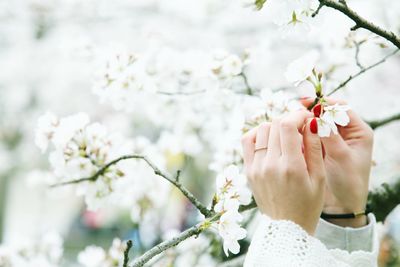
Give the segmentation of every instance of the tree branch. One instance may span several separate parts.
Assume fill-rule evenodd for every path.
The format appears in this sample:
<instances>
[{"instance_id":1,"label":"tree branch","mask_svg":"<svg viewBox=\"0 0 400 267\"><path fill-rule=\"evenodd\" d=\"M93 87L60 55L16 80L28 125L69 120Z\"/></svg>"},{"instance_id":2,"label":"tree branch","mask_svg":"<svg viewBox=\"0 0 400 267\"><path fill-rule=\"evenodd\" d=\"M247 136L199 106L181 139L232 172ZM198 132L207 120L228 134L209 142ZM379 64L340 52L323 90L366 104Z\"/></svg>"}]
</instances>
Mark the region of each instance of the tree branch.
<instances>
[{"instance_id":1,"label":"tree branch","mask_svg":"<svg viewBox=\"0 0 400 267\"><path fill-rule=\"evenodd\" d=\"M116 164L121 161L131 159L139 159L145 161L153 170L156 175L161 177L165 179L179 189L188 199L205 217L211 217L214 213L206 208L194 195L179 182L179 178L180 172L177 172L176 177L172 177L168 174L163 172L151 161L145 156L136 154L131 155L125 155L111 161L102 167L93 175L89 177L68 181L52 185L51 187L56 187L79 183L87 181L90 182L94 182L102 175L112 166Z\"/></svg>"},{"instance_id":2,"label":"tree branch","mask_svg":"<svg viewBox=\"0 0 400 267\"><path fill-rule=\"evenodd\" d=\"M160 254L168 249L173 247L177 245L181 242L193 236L197 236L198 235L208 228L211 223L218 220L222 214L216 214L209 219L184 231L175 237L169 240L167 240L155 246L138 258L134 260L131 267L141 267L149 261L154 257ZM239 210L242 212L248 210L250 210L256 207L254 199L250 204L245 206L241 206Z\"/></svg>"},{"instance_id":3,"label":"tree branch","mask_svg":"<svg viewBox=\"0 0 400 267\"><path fill-rule=\"evenodd\" d=\"M202 232L201 225L197 225L190 228L181 233L177 236L169 240L163 242L157 245L146 252L141 256L135 260L133 262L131 266L134 267L140 267L142 266L149 261L154 257L160 254L166 250L173 247L177 245L183 241L193 236L198 235Z\"/></svg>"},{"instance_id":4,"label":"tree branch","mask_svg":"<svg viewBox=\"0 0 400 267\"><path fill-rule=\"evenodd\" d=\"M369 70L370 70L380 65L385 62L386 62L387 59L393 56L399 52L400 50L400 49L397 49L387 55L383 58L375 63L367 67L361 69L360 71L353 75L351 75L337 87L327 94L327 96L330 96L339 90L344 87L351 81Z\"/></svg>"},{"instance_id":5,"label":"tree branch","mask_svg":"<svg viewBox=\"0 0 400 267\"><path fill-rule=\"evenodd\" d=\"M128 240L126 245L126 249L124 251L124 256L123 267L128 267L129 257L129 252L132 247L133 244L131 240Z\"/></svg>"},{"instance_id":6,"label":"tree branch","mask_svg":"<svg viewBox=\"0 0 400 267\"><path fill-rule=\"evenodd\" d=\"M397 120L400 120L400 113L393 115L389 117L379 120L367 121L368 125L369 124L372 129L376 129L380 127L390 123Z\"/></svg>"},{"instance_id":7,"label":"tree branch","mask_svg":"<svg viewBox=\"0 0 400 267\"><path fill-rule=\"evenodd\" d=\"M253 90L250 85L248 81L248 79L246 75L242 72L238 75L241 76L243 79L243 81L246 87L246 93L249 95L253 95Z\"/></svg>"},{"instance_id":8,"label":"tree branch","mask_svg":"<svg viewBox=\"0 0 400 267\"><path fill-rule=\"evenodd\" d=\"M141 256L134 260L131 267L141 267L149 261L154 257L160 254L168 249L173 247L177 245L183 241L193 236L198 236L202 232L209 227L209 223L210 223L216 220L220 217L220 213L213 216L213 217L206 221L191 227L181 233L175 237L169 240L164 241L161 243L155 246L146 252Z\"/></svg>"},{"instance_id":9,"label":"tree branch","mask_svg":"<svg viewBox=\"0 0 400 267\"><path fill-rule=\"evenodd\" d=\"M400 38L396 34L391 31L386 30L378 26L362 17L348 6L345 1L341 0L342 1L328 0L319 0L320 4L318 11L323 7L321 6L326 6L337 10L345 15L355 22L355 26L352 27L351 30L356 30L360 28L363 28L372 32L382 37L393 44L398 48L400 48ZM319 12L314 12L313 16L314 16Z\"/></svg>"}]
</instances>

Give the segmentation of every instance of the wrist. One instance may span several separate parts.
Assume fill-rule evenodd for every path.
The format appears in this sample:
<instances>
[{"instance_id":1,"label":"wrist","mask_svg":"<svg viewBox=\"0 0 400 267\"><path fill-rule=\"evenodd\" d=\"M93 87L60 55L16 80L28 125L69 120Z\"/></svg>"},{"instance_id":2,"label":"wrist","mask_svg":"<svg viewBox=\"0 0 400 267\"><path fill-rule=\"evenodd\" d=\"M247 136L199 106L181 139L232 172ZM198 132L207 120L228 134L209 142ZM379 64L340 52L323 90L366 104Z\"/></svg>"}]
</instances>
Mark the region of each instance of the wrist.
<instances>
[{"instance_id":1,"label":"wrist","mask_svg":"<svg viewBox=\"0 0 400 267\"><path fill-rule=\"evenodd\" d=\"M366 214L361 215L357 216L354 218L330 218L324 219L327 221L331 223L342 227L346 227L359 228L367 225L368 223L368 219ZM324 207L323 212L329 214L349 214L365 210L365 208L363 209L347 209L339 207Z\"/></svg>"},{"instance_id":2,"label":"wrist","mask_svg":"<svg viewBox=\"0 0 400 267\"><path fill-rule=\"evenodd\" d=\"M345 227L358 228L366 226L368 223L368 219L366 215L362 215L362 216L356 218L346 219L329 219L325 220L327 221L338 226Z\"/></svg>"}]
</instances>

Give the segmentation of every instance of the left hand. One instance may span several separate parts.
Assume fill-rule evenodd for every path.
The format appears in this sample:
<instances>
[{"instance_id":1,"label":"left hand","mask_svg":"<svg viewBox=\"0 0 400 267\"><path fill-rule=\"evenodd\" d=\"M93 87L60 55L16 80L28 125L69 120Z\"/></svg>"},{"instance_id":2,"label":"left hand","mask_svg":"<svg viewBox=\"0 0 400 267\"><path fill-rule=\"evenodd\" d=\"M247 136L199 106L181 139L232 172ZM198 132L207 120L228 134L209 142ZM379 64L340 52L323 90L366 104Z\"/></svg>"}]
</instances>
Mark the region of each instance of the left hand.
<instances>
[{"instance_id":1,"label":"left hand","mask_svg":"<svg viewBox=\"0 0 400 267\"><path fill-rule=\"evenodd\" d=\"M318 135L311 131L310 119L302 131L307 118L312 117L312 113L305 111L298 111L289 114L281 119L274 119L272 123L264 123L245 134L242 140L244 155L244 161L250 186L259 209L263 213L276 220L289 220L298 224L310 234L314 234L323 206L326 174L322 154L322 146ZM301 149L304 143L304 155Z\"/></svg>"}]
</instances>

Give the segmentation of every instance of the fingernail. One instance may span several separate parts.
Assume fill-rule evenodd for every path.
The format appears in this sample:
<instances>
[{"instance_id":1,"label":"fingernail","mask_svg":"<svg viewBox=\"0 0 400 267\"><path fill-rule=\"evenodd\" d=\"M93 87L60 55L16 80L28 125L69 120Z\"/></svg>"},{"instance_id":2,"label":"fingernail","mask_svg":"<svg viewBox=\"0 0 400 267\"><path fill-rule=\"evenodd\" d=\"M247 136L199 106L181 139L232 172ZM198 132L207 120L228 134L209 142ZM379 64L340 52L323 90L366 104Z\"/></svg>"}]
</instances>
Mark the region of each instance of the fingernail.
<instances>
[{"instance_id":1,"label":"fingernail","mask_svg":"<svg viewBox=\"0 0 400 267\"><path fill-rule=\"evenodd\" d=\"M303 96L298 99L303 100L304 100L312 98L309 96Z\"/></svg>"},{"instance_id":2,"label":"fingernail","mask_svg":"<svg viewBox=\"0 0 400 267\"><path fill-rule=\"evenodd\" d=\"M313 134L317 134L318 130L318 126L317 119L315 118L313 118L310 123L310 129Z\"/></svg>"},{"instance_id":3,"label":"fingernail","mask_svg":"<svg viewBox=\"0 0 400 267\"><path fill-rule=\"evenodd\" d=\"M313 111L315 117L320 117L322 110L322 105L320 104L318 104L314 106Z\"/></svg>"}]
</instances>

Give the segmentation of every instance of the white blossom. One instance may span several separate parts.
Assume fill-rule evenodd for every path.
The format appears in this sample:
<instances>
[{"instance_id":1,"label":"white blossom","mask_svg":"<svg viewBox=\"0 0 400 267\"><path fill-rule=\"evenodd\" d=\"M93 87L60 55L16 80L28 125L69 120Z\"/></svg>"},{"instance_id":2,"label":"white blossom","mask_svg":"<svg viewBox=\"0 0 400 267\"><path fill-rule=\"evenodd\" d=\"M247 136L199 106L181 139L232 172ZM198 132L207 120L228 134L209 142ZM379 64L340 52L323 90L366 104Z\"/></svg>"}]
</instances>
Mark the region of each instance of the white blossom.
<instances>
[{"instance_id":1,"label":"white blossom","mask_svg":"<svg viewBox=\"0 0 400 267\"><path fill-rule=\"evenodd\" d=\"M103 248L95 246L89 246L84 249L84 251L80 252L78 256L78 261L82 266L89 267L98 267L103 266L104 262L106 259L106 253Z\"/></svg>"},{"instance_id":2,"label":"white blossom","mask_svg":"<svg viewBox=\"0 0 400 267\"><path fill-rule=\"evenodd\" d=\"M235 254L239 253L240 247L238 241L246 237L246 233L247 233L245 229L240 227L239 223L242 219L242 216L236 211L226 211L221 217L219 221L218 227L218 231L220 235L223 239L223 245L224 251L227 256L229 255L229 251Z\"/></svg>"},{"instance_id":3,"label":"white blossom","mask_svg":"<svg viewBox=\"0 0 400 267\"><path fill-rule=\"evenodd\" d=\"M324 113L317 119L318 127L318 135L321 137L329 137L331 133L338 134L338 130L337 125L339 125L343 127L348 125L350 119L347 113L350 107L346 105L339 105L337 102L335 105L329 106L325 106L323 109Z\"/></svg>"},{"instance_id":4,"label":"white blossom","mask_svg":"<svg viewBox=\"0 0 400 267\"><path fill-rule=\"evenodd\" d=\"M125 246L120 239L116 238L112 241L112 245L107 251L100 247L96 246L88 246L82 251L78 254L78 262L84 267L118 267L122 266L124 255Z\"/></svg>"},{"instance_id":5,"label":"white blossom","mask_svg":"<svg viewBox=\"0 0 400 267\"><path fill-rule=\"evenodd\" d=\"M281 27L282 31L286 35L289 33L297 33L306 34L309 32L311 23L311 14L315 11L318 6L318 0L271 0L266 2L265 8L274 23Z\"/></svg>"},{"instance_id":6,"label":"white blossom","mask_svg":"<svg viewBox=\"0 0 400 267\"><path fill-rule=\"evenodd\" d=\"M35 131L35 144L40 148L43 153L47 150L50 140L53 138L54 132L59 123L59 121L57 117L52 113L51 112L47 112L42 116L38 119L37 127Z\"/></svg>"},{"instance_id":7,"label":"white blossom","mask_svg":"<svg viewBox=\"0 0 400 267\"><path fill-rule=\"evenodd\" d=\"M245 205L250 203L251 199L251 193L246 184L246 179L244 175L240 174L239 169L234 165L229 165L222 173L218 175L216 180L217 192L216 196L218 200L214 208L215 211L222 214L218 222L218 233L223 239L224 252L228 255L228 251L236 254L239 252L240 248L238 241L246 237L246 230L239 225L243 217L239 212L240 205Z\"/></svg>"},{"instance_id":8,"label":"white blossom","mask_svg":"<svg viewBox=\"0 0 400 267\"><path fill-rule=\"evenodd\" d=\"M319 54L317 51L313 50L292 62L288 65L285 75L287 80L295 85L296 87L305 80L312 75L312 72L316 65L316 63L319 58Z\"/></svg>"},{"instance_id":9,"label":"white blossom","mask_svg":"<svg viewBox=\"0 0 400 267\"><path fill-rule=\"evenodd\" d=\"M0 266L13 267L25 266L30 267L59 267L61 263L61 259L63 255L63 238L57 233L50 231L37 240L25 240L18 244L4 244L0 245Z\"/></svg>"}]
</instances>

